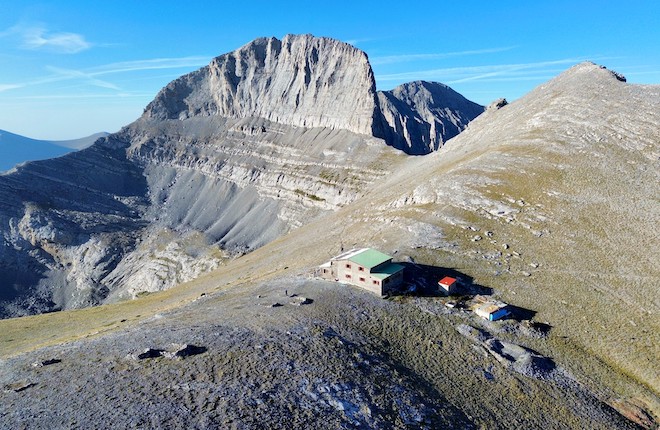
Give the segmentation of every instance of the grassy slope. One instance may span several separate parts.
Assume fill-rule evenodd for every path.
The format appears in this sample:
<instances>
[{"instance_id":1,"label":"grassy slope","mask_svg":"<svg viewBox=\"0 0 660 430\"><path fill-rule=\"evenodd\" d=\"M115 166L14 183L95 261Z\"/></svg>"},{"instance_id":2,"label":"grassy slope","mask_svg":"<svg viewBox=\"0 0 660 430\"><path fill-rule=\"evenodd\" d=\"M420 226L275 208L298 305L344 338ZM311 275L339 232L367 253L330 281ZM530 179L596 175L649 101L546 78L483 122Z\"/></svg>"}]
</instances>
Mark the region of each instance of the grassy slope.
<instances>
[{"instance_id":1,"label":"grassy slope","mask_svg":"<svg viewBox=\"0 0 660 430\"><path fill-rule=\"evenodd\" d=\"M660 218L658 189L648 184L658 184L658 143L660 139L657 87L641 87L620 83L595 66L580 66L512 105L476 120L465 133L450 142L445 152L421 161L412 160L395 181L402 182L414 172L416 189L380 216L383 220L397 215L401 226L424 222L438 227L455 247L440 245L439 249L417 248L408 250L422 263L443 265L452 262L484 285L494 287L506 301L538 312L535 319L549 322L554 328L557 352L596 385L603 384L626 396L639 396L657 412L660 368L656 357L660 356L660 327L658 323L658 229ZM392 198L382 194L381 207L389 208ZM470 241L477 233L485 238L479 242ZM495 233L487 239L486 230Z\"/></svg>"}]
</instances>

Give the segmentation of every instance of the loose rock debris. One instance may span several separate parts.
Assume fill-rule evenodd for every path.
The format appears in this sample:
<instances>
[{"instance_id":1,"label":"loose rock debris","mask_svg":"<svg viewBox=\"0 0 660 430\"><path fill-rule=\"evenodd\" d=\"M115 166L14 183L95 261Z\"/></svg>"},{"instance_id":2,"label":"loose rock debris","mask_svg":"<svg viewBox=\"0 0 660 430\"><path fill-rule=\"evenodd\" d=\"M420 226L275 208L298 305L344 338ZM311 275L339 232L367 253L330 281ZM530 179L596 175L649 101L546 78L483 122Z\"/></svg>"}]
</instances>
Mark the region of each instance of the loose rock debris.
<instances>
[{"instance_id":1,"label":"loose rock debris","mask_svg":"<svg viewBox=\"0 0 660 430\"><path fill-rule=\"evenodd\" d=\"M35 383L24 381L19 382L15 383L5 386L3 391L6 393L14 392L16 393L21 392L36 385Z\"/></svg>"},{"instance_id":2,"label":"loose rock debris","mask_svg":"<svg viewBox=\"0 0 660 430\"><path fill-rule=\"evenodd\" d=\"M300 296L296 296L290 303L292 305L299 306L303 305L307 305L313 303L312 299Z\"/></svg>"},{"instance_id":3,"label":"loose rock debris","mask_svg":"<svg viewBox=\"0 0 660 430\"><path fill-rule=\"evenodd\" d=\"M59 363L63 360L52 358L54 359L49 359L41 361L34 362L31 367L42 367L51 365Z\"/></svg>"},{"instance_id":4,"label":"loose rock debris","mask_svg":"<svg viewBox=\"0 0 660 430\"><path fill-rule=\"evenodd\" d=\"M142 353L129 355L130 357L139 360L162 357L173 359L181 359L190 356L201 354L207 351L207 348L203 346L199 346L188 344L172 344L168 350L163 349L149 348L145 349Z\"/></svg>"},{"instance_id":5,"label":"loose rock debris","mask_svg":"<svg viewBox=\"0 0 660 430\"><path fill-rule=\"evenodd\" d=\"M495 338L488 331L464 324L461 324L455 328L461 334L472 340L495 358L502 365L524 375L538 379L545 379L552 378L556 366L554 362L551 358L545 357L523 346Z\"/></svg>"}]
</instances>

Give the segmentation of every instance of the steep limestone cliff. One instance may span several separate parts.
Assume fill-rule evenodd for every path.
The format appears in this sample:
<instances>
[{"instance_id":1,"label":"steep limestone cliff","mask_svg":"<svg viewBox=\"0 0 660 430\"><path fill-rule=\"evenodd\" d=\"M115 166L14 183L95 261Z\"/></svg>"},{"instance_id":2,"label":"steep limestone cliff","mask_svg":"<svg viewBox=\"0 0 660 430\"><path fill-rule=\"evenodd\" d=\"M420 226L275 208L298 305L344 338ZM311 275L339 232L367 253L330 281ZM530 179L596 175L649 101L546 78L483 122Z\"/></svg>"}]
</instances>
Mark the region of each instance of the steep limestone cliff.
<instances>
[{"instance_id":1,"label":"steep limestone cliff","mask_svg":"<svg viewBox=\"0 0 660 430\"><path fill-rule=\"evenodd\" d=\"M227 118L258 117L282 124L296 127L341 129L382 138L389 144L407 153L418 155L436 151L443 143L463 130L469 122L483 112L484 107L470 101L443 84L420 81L404 84L390 91L376 91L374 76L366 54L353 46L329 38L317 38L310 35L286 35L282 41L275 38L260 38L234 51L215 58L210 65L173 81L147 106L144 116L155 120L182 119L198 116L215 116Z\"/></svg>"},{"instance_id":2,"label":"steep limestone cliff","mask_svg":"<svg viewBox=\"0 0 660 430\"><path fill-rule=\"evenodd\" d=\"M287 35L281 41L275 38L259 38L235 51L215 58L210 65L174 81L162 90L153 102L146 108L145 116L156 119L183 119L195 116L219 116L229 118L259 117L281 124L307 128L320 127L346 130L361 134L374 134L376 95L374 76L365 53L345 43L326 38L317 38L310 35L295 36Z\"/></svg>"},{"instance_id":3,"label":"steep limestone cliff","mask_svg":"<svg viewBox=\"0 0 660 430\"><path fill-rule=\"evenodd\" d=\"M378 91L378 99L384 122L383 126L385 139L393 146L410 154L421 155L436 151L448 140L457 135L466 127L468 123L484 111L484 107L468 100L447 86L439 83L417 81L401 85L390 91Z\"/></svg>"}]
</instances>

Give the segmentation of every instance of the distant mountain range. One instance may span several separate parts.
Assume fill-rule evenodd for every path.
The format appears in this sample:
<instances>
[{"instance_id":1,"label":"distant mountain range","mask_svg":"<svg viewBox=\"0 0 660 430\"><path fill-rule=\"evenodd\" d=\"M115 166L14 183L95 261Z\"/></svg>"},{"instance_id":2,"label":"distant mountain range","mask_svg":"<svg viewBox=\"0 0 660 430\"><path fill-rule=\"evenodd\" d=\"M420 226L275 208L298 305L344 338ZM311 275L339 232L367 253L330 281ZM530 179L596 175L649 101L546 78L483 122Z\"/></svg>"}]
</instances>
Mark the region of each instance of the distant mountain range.
<instances>
[{"instance_id":1,"label":"distant mountain range","mask_svg":"<svg viewBox=\"0 0 660 430\"><path fill-rule=\"evenodd\" d=\"M79 150L87 147L94 143L97 139L108 135L108 133L102 132L78 139L57 141L33 139L3 130L0 130L0 172L8 170L20 163L30 161L42 160L61 156L73 151Z\"/></svg>"}]
</instances>

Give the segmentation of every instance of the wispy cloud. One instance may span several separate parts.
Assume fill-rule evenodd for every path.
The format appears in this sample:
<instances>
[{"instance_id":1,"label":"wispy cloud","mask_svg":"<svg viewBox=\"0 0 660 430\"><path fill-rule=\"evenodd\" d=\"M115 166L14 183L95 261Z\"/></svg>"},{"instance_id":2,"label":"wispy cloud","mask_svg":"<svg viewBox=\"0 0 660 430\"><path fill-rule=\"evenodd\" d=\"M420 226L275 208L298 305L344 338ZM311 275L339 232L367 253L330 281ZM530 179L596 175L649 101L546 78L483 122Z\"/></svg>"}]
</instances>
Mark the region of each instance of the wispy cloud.
<instances>
[{"instance_id":1,"label":"wispy cloud","mask_svg":"<svg viewBox=\"0 0 660 430\"><path fill-rule=\"evenodd\" d=\"M63 81L74 81L98 87L121 91L120 87L106 79L99 79L100 76L151 70L174 69L197 67L207 64L210 60L211 56L187 56L189 57L148 59L125 62L112 63L82 70L76 70L47 66L46 69L52 73L49 75L27 81L15 83L0 83L0 93L5 91L27 87Z\"/></svg>"},{"instance_id":2,"label":"wispy cloud","mask_svg":"<svg viewBox=\"0 0 660 430\"><path fill-rule=\"evenodd\" d=\"M19 84L0 84L0 92L13 89L19 88L22 86Z\"/></svg>"},{"instance_id":3,"label":"wispy cloud","mask_svg":"<svg viewBox=\"0 0 660 430\"><path fill-rule=\"evenodd\" d=\"M93 86L121 91L119 87L111 83L94 77L94 74L86 73L81 71L75 70L65 69L48 66L47 69L53 72L62 77L62 80L72 79L74 80L78 79L83 81Z\"/></svg>"},{"instance_id":4,"label":"wispy cloud","mask_svg":"<svg viewBox=\"0 0 660 430\"><path fill-rule=\"evenodd\" d=\"M90 74L94 76L119 73L148 70L169 69L196 67L207 65L212 57L208 56L186 56L188 57L170 58L162 58L138 60L132 61L112 63L89 69Z\"/></svg>"},{"instance_id":5,"label":"wispy cloud","mask_svg":"<svg viewBox=\"0 0 660 430\"><path fill-rule=\"evenodd\" d=\"M66 32L54 32L48 31L43 25L32 25L18 24L0 33L0 37L5 38L16 38L18 47L22 49L33 50L38 50L57 53L69 54L73 54L84 51L91 48L93 44L86 40L84 36L78 33Z\"/></svg>"},{"instance_id":6,"label":"wispy cloud","mask_svg":"<svg viewBox=\"0 0 660 430\"><path fill-rule=\"evenodd\" d=\"M96 93L82 94L67 94L47 95L27 96L15 97L11 99L12 101L21 100L63 100L86 99L104 99L127 98L138 98L153 97L153 93L143 92L139 93L119 92L121 93L105 94Z\"/></svg>"},{"instance_id":7,"label":"wispy cloud","mask_svg":"<svg viewBox=\"0 0 660 430\"><path fill-rule=\"evenodd\" d=\"M508 51L517 48L514 46L507 47L501 47L473 50L468 50L452 52L442 53L410 54L394 55L375 57L370 59L371 65L381 65L417 61L425 61L443 59L455 57L496 53Z\"/></svg>"},{"instance_id":8,"label":"wispy cloud","mask_svg":"<svg viewBox=\"0 0 660 430\"><path fill-rule=\"evenodd\" d=\"M568 58L558 60L528 63L477 66L465 67L443 68L438 69L422 70L391 74L376 75L376 79L383 82L390 81L402 81L423 79L428 80L438 80L448 84L452 84L480 80L497 77L509 77L516 76L520 78L524 76L519 72L524 71L536 73L540 71L547 71L547 68L560 65L575 64L585 60L582 58Z\"/></svg>"},{"instance_id":9,"label":"wispy cloud","mask_svg":"<svg viewBox=\"0 0 660 430\"><path fill-rule=\"evenodd\" d=\"M47 50L60 53L72 54L87 50L92 47L92 44L86 40L82 35L76 33L60 32L50 33L41 28L31 28L24 35L23 46L28 49L37 50Z\"/></svg>"}]
</instances>

